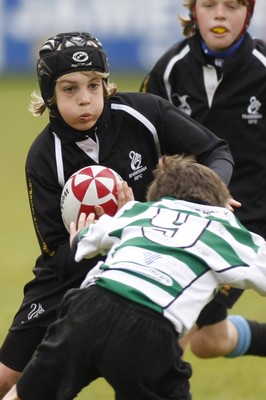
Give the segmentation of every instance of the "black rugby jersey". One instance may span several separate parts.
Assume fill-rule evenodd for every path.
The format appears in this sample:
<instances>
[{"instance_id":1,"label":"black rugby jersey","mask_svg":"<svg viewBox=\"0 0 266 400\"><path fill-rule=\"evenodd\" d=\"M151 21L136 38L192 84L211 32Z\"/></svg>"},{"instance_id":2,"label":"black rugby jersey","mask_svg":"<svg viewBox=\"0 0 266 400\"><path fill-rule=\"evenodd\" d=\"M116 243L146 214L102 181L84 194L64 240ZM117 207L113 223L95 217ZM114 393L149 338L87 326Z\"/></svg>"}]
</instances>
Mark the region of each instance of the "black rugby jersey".
<instances>
[{"instance_id":1,"label":"black rugby jersey","mask_svg":"<svg viewBox=\"0 0 266 400\"><path fill-rule=\"evenodd\" d=\"M203 54L199 34L194 35L175 44L164 53L147 76L142 85L141 90L158 95L166 99L197 121L228 142L235 162L235 167L229 187L231 193L234 198L242 203L242 207L235 210L235 214L248 229L255 231L266 238L266 94L266 45L262 40L254 39L246 32L242 43L236 51L224 60L207 57Z\"/></svg>"},{"instance_id":2,"label":"black rugby jersey","mask_svg":"<svg viewBox=\"0 0 266 400\"><path fill-rule=\"evenodd\" d=\"M76 263L69 246L69 235L61 219L60 200L63 185L72 174L83 167L97 163L112 168L132 187L136 200L143 201L145 197L147 186L152 181L152 172L162 154L192 154L196 156L197 161L213 168L222 167L221 174L234 164L226 142L218 138L209 131L187 116L167 101L157 96L141 93L121 93L105 101L103 112L97 124L86 133L67 131L57 124L51 123L37 136L28 153L26 164L26 175L32 216L42 255L37 260L34 269L35 278L25 286L25 297L21 308L15 318L12 329L21 329L32 326L46 326L55 319L57 306L66 290L79 286L86 274L98 261L100 257Z\"/></svg>"}]
</instances>

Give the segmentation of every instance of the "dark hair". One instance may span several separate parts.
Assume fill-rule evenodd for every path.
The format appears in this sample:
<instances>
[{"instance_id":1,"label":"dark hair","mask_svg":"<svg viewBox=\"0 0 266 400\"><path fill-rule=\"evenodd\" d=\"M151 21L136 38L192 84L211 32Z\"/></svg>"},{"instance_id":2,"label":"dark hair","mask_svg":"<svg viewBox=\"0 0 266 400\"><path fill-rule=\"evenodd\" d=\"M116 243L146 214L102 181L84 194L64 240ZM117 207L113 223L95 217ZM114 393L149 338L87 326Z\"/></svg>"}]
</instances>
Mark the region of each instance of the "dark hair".
<instances>
[{"instance_id":1,"label":"dark hair","mask_svg":"<svg viewBox=\"0 0 266 400\"><path fill-rule=\"evenodd\" d=\"M160 161L154 172L154 179L147 191L147 201L156 201L164 197L171 197L182 200L203 202L211 205L224 207L230 197L230 193L226 186L215 172L209 168L196 162L195 158L192 156L177 155L173 156L163 156Z\"/></svg>"}]
</instances>

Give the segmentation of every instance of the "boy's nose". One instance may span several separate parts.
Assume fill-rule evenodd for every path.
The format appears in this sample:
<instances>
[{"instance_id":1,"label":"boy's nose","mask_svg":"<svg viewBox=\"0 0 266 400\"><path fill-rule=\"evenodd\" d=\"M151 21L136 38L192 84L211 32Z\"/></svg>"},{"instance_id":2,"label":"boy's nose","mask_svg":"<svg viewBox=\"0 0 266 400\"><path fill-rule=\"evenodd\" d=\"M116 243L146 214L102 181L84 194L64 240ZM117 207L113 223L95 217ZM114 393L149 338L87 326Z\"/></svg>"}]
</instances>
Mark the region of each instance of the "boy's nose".
<instances>
[{"instance_id":1,"label":"boy's nose","mask_svg":"<svg viewBox=\"0 0 266 400\"><path fill-rule=\"evenodd\" d=\"M91 98L90 94L88 90L83 90L80 92L79 99L79 103L82 104L89 104L91 102Z\"/></svg>"},{"instance_id":2,"label":"boy's nose","mask_svg":"<svg viewBox=\"0 0 266 400\"><path fill-rule=\"evenodd\" d=\"M215 10L215 17L221 19L225 18L225 9L223 4L217 4Z\"/></svg>"}]
</instances>

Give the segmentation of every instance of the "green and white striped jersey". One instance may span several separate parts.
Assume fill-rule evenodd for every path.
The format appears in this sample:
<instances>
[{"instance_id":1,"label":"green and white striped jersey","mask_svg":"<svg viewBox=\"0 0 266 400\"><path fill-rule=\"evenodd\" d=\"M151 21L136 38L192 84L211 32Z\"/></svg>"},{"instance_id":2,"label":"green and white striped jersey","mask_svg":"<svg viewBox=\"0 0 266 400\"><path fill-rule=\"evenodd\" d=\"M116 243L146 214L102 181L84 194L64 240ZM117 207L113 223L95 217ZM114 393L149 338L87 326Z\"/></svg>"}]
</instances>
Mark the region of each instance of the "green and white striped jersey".
<instances>
[{"instance_id":1,"label":"green and white striped jersey","mask_svg":"<svg viewBox=\"0 0 266 400\"><path fill-rule=\"evenodd\" d=\"M92 224L79 233L76 254L76 261L94 256L99 253L107 256L105 262L101 262L89 272L81 287L86 287L91 284L97 284L104 288L157 311L172 322L179 333L184 334L195 322L201 310L212 298L218 287L226 284L243 289L251 288L266 296L266 243L263 238L246 230L229 210L219 207L215 207L167 198L152 203L128 202L114 217L102 216L96 224Z\"/></svg>"}]
</instances>

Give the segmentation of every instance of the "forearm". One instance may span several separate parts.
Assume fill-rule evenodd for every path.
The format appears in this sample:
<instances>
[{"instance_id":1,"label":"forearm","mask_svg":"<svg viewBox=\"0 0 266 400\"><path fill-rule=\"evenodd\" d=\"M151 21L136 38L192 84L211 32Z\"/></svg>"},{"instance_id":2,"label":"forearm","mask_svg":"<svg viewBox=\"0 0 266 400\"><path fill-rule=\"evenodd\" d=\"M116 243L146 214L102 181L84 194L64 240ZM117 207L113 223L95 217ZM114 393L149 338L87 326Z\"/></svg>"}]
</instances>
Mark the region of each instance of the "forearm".
<instances>
[{"instance_id":1,"label":"forearm","mask_svg":"<svg viewBox=\"0 0 266 400\"><path fill-rule=\"evenodd\" d=\"M225 159L214 159L208 163L208 167L212 169L222 180L226 185L228 185L230 181L233 171L233 164L227 160Z\"/></svg>"}]
</instances>

